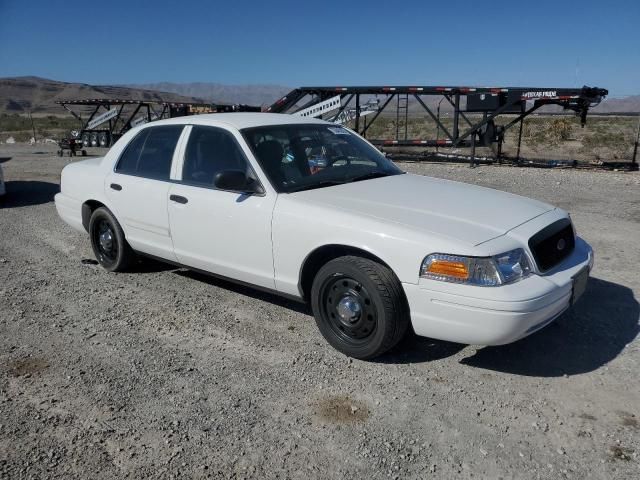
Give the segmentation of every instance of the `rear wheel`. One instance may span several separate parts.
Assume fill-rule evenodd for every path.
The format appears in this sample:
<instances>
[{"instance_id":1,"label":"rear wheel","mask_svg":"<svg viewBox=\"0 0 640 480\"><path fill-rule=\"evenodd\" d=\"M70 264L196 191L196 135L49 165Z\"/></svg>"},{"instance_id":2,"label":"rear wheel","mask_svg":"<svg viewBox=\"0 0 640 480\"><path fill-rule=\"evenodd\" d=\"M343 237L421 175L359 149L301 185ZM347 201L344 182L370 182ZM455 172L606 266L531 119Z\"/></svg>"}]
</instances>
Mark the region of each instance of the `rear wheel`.
<instances>
[{"instance_id":1,"label":"rear wheel","mask_svg":"<svg viewBox=\"0 0 640 480\"><path fill-rule=\"evenodd\" d=\"M94 211L90 219L89 228L91 243L96 258L101 265L108 271L114 272L126 270L135 260L135 254L126 241L123 230L111 212L106 207L100 207Z\"/></svg>"},{"instance_id":2,"label":"rear wheel","mask_svg":"<svg viewBox=\"0 0 640 480\"><path fill-rule=\"evenodd\" d=\"M323 336L336 349L349 356L362 359L369 359L380 355L391 349L404 337L410 321L408 305L399 281L393 272L387 267L369 259L353 256L344 256L330 261L320 269L314 280L311 293L311 302L316 322Z\"/></svg>"}]
</instances>

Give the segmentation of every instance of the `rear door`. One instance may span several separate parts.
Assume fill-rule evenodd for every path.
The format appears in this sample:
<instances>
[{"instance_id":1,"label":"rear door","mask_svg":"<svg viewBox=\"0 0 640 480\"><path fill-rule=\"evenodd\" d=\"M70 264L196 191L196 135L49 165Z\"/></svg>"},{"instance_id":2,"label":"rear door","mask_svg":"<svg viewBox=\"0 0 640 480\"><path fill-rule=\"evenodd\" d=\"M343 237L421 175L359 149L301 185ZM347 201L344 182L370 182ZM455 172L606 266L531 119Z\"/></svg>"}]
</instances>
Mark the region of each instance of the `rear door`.
<instances>
[{"instance_id":1,"label":"rear door","mask_svg":"<svg viewBox=\"0 0 640 480\"><path fill-rule=\"evenodd\" d=\"M170 260L175 261L169 225L167 206L173 157L184 126L179 124L144 128L123 150L114 170L107 177L105 186L106 194L116 217L122 226L129 244L136 250Z\"/></svg>"},{"instance_id":2,"label":"rear door","mask_svg":"<svg viewBox=\"0 0 640 480\"><path fill-rule=\"evenodd\" d=\"M276 198L275 192L269 191L260 195L248 195L241 192L220 190L214 186L214 176L222 170L242 170L254 178L258 179L240 144L241 140L227 130L221 128L197 125L192 127L184 148L184 155L178 163L177 179L170 186L169 216L175 254L182 264L252 284L274 289L274 282L271 234L271 221Z\"/></svg>"}]
</instances>

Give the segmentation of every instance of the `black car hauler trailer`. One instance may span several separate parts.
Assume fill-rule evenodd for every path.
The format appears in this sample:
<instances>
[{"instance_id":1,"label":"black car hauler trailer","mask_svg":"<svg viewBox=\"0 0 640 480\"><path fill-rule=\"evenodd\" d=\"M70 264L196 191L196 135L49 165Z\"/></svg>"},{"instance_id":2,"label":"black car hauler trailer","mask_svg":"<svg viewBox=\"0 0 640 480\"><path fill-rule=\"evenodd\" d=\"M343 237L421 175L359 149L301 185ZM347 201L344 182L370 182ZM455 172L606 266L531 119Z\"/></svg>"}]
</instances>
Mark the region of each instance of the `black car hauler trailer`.
<instances>
[{"instance_id":1,"label":"black car hauler trailer","mask_svg":"<svg viewBox=\"0 0 640 480\"><path fill-rule=\"evenodd\" d=\"M505 131L519 123L517 160L519 161L523 119L545 105L555 105L573 111L579 116L584 127L589 109L599 103L609 92L605 89L593 87L571 88L430 86L358 86L346 87L335 86L331 87L303 87L292 90L266 110L275 113L290 113L321 118L340 123L350 120L355 131L366 137L368 130L385 109L395 117L395 138L368 138L373 144L381 146L410 147L472 147L471 163L474 163L476 145L489 146L497 143L497 157L501 157ZM409 106L411 102L424 111L437 127L436 138L409 138L408 133ZM447 128L440 116L440 104L443 100L450 105L452 122ZM502 124L497 123L498 116L509 113L509 119ZM388 105L395 106L395 112L387 110Z\"/></svg>"},{"instance_id":2,"label":"black car hauler trailer","mask_svg":"<svg viewBox=\"0 0 640 480\"><path fill-rule=\"evenodd\" d=\"M84 100L68 100L56 102L72 114L80 123L80 130L75 138L85 147L109 147L123 135L129 129L139 125L160 119L207 113L214 113L238 111L261 111L260 107L236 104L178 103L138 100L96 99L88 99ZM85 121L75 109L83 109L88 110L88 116Z\"/></svg>"}]
</instances>

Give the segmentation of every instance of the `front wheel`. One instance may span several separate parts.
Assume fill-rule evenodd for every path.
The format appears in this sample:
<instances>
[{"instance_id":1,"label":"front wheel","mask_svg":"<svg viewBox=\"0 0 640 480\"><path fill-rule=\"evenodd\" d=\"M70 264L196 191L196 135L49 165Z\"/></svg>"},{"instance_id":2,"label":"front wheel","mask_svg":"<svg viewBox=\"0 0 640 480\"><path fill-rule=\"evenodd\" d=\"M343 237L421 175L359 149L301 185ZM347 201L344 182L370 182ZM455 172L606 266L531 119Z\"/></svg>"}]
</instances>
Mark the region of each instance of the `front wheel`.
<instances>
[{"instance_id":1,"label":"front wheel","mask_svg":"<svg viewBox=\"0 0 640 480\"><path fill-rule=\"evenodd\" d=\"M399 280L389 268L372 260L355 256L343 256L330 261L321 268L314 279L311 294L311 304L318 328L327 341L335 348L348 356L361 359L370 359L385 353L396 345L403 337L407 330L410 321L408 305Z\"/></svg>"},{"instance_id":2,"label":"front wheel","mask_svg":"<svg viewBox=\"0 0 640 480\"><path fill-rule=\"evenodd\" d=\"M123 230L111 212L106 207L100 207L94 211L90 219L89 230L92 248L96 258L103 268L111 272L116 272L125 270L135 261L135 254L126 241Z\"/></svg>"}]
</instances>

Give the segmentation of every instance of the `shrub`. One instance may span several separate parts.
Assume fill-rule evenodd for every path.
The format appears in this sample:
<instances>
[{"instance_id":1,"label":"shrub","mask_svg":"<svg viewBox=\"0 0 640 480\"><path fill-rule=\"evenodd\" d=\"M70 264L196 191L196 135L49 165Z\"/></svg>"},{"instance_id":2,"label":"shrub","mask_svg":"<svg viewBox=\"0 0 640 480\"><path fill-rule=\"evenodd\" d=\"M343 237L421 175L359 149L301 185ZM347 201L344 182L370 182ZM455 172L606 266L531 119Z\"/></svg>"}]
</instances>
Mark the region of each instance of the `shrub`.
<instances>
[{"instance_id":1,"label":"shrub","mask_svg":"<svg viewBox=\"0 0 640 480\"><path fill-rule=\"evenodd\" d=\"M572 131L572 124L570 120L566 118L555 118L550 124L547 128L547 133L551 139L558 141L565 141L570 139Z\"/></svg>"}]
</instances>

